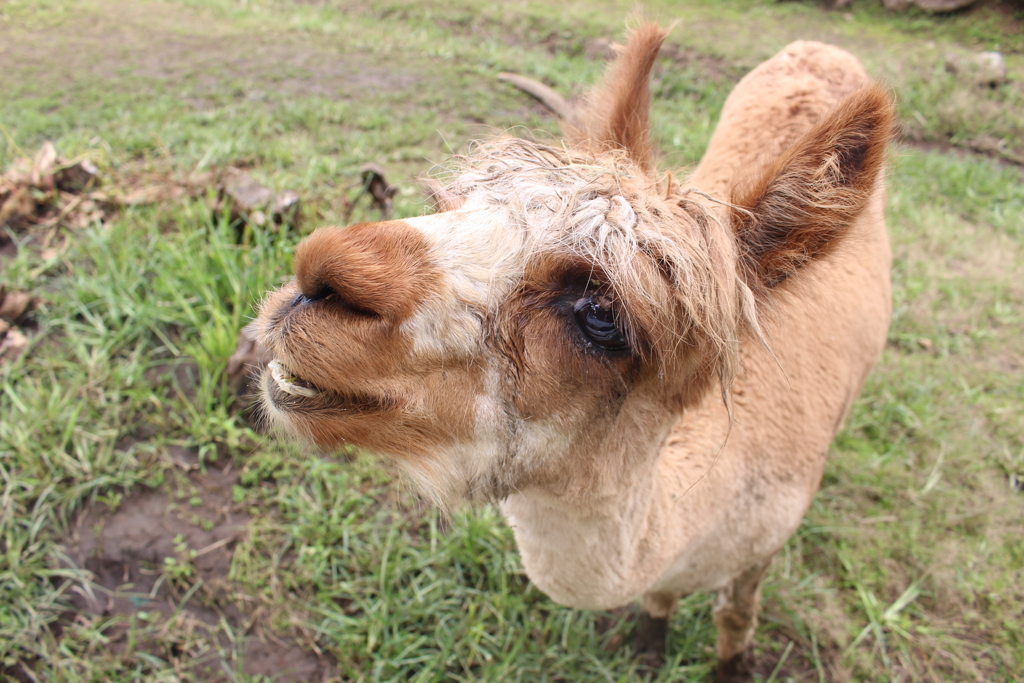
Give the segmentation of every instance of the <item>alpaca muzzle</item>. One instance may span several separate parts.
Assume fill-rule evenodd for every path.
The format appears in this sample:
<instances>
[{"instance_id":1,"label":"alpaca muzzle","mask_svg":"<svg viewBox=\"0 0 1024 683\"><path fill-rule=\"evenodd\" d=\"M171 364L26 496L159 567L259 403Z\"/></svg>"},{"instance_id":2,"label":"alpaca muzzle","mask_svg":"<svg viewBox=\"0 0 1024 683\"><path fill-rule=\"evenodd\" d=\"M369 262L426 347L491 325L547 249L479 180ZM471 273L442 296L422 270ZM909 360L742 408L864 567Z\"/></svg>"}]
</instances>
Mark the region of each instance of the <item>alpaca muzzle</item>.
<instances>
[{"instance_id":1,"label":"alpaca muzzle","mask_svg":"<svg viewBox=\"0 0 1024 683\"><path fill-rule=\"evenodd\" d=\"M418 304L431 290L436 277L428 258L428 246L421 233L402 220L376 223L360 223L344 228L320 228L298 245L295 260L296 284L307 302L329 302L355 315L380 318L393 327L410 316Z\"/></svg>"}]
</instances>

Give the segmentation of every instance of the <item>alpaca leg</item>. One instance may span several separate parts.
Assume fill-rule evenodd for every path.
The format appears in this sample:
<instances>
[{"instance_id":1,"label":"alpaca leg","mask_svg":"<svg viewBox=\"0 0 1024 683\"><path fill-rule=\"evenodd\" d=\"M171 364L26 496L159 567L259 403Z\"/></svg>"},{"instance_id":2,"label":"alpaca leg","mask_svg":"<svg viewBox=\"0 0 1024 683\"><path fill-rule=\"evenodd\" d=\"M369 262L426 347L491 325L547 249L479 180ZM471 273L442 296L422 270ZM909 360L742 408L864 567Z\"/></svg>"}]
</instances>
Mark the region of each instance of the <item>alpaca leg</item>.
<instances>
[{"instance_id":1,"label":"alpaca leg","mask_svg":"<svg viewBox=\"0 0 1024 683\"><path fill-rule=\"evenodd\" d=\"M713 608L713 620L717 628L717 647L719 678L720 683L747 683L752 680L753 654L750 647L757 624L757 617L761 600L760 586L771 559L746 570L717 592Z\"/></svg>"},{"instance_id":2,"label":"alpaca leg","mask_svg":"<svg viewBox=\"0 0 1024 683\"><path fill-rule=\"evenodd\" d=\"M668 622L681 595L676 593L667 593L651 592L643 595L640 617L634 641L634 647L638 655L643 659L644 663L653 668L660 668L664 662L665 641L668 628Z\"/></svg>"}]
</instances>

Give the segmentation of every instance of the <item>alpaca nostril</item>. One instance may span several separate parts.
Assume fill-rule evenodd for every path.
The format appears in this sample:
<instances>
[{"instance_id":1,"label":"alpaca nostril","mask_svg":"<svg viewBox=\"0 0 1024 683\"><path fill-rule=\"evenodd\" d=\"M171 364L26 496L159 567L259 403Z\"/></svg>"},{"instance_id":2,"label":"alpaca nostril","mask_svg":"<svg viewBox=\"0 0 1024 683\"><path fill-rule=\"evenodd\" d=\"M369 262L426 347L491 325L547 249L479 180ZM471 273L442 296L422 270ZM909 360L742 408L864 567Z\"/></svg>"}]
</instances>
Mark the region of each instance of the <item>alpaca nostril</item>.
<instances>
[{"instance_id":1,"label":"alpaca nostril","mask_svg":"<svg viewBox=\"0 0 1024 683\"><path fill-rule=\"evenodd\" d=\"M360 306L354 302L343 293L329 283L314 283L309 286L303 286L301 291L292 299L291 306L296 307L330 300L331 304L360 316L376 317L377 313Z\"/></svg>"},{"instance_id":2,"label":"alpaca nostril","mask_svg":"<svg viewBox=\"0 0 1024 683\"><path fill-rule=\"evenodd\" d=\"M322 300L339 293L325 281L318 283L314 283L309 287L307 292L305 287L302 292L296 297L303 299L297 303L309 303Z\"/></svg>"}]
</instances>

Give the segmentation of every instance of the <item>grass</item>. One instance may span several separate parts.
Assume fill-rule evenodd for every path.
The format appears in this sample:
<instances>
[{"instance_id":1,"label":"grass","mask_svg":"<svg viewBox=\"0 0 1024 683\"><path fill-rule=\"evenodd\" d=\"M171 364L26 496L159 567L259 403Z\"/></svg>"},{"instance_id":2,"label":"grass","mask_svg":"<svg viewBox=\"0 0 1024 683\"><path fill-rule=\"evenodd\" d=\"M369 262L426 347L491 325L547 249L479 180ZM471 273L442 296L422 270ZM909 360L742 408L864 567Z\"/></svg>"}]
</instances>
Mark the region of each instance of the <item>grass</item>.
<instances>
[{"instance_id":1,"label":"grass","mask_svg":"<svg viewBox=\"0 0 1024 683\"><path fill-rule=\"evenodd\" d=\"M715 665L709 595L688 596L673 619L666 668L642 672L628 650L631 616L564 610L531 586L520 567L510 533L494 510L462 511L447 524L366 454L310 454L255 434L240 419L225 380L225 362L261 294L287 277L297 232L249 230L242 236L202 198L130 209L70 236L68 249L46 260L31 247L0 263L0 285L43 295L28 354L0 370L0 673L56 681L260 680L259 648L324 655L317 665L344 680L703 681ZM698 160L728 91L743 72L796 36L815 37L846 46L893 86L909 141L941 142L941 148L897 147L890 172L888 216L894 252L894 318L887 349L833 449L820 495L768 576L758 644L762 680L1012 680L1024 666L1022 493L1024 477L1024 357L1021 350L1024 187L1020 167L956 149L988 135L1010 150L1021 150L1021 41L993 9L946 18L893 15L860 1L847 13L826 13L812 4L747 2L677 6L652 1L649 13L684 18L671 38L677 50L658 66L654 120L666 165L684 166ZM615 2L503 4L482 8L457 0L340 5L216 0L133 3L8 2L0 11L0 35L17 55L0 51L1 165L52 138L64 156L88 155L108 178L172 174L241 164L270 186L300 190L306 203L303 229L340 220L363 163L376 160L400 186L398 215L423 211L414 177L477 135L519 124L542 135L555 130L548 116L492 77L502 69L532 74L573 95L600 72L585 52L592 38L617 35L629 8ZM178 540L168 557L145 567L172 608L95 614L76 606L83 573L67 561L76 521L84 508L109 516L156 490L188 512L209 496L204 472L228 464L239 474L224 503L250 520L223 577L203 573L201 549ZM959 83L941 67L944 53L999 47L1017 80L992 92ZM144 45L167 70L136 65L120 45ZM175 457L183 448L198 461L186 472ZM306 680L281 665L286 680Z\"/></svg>"}]
</instances>

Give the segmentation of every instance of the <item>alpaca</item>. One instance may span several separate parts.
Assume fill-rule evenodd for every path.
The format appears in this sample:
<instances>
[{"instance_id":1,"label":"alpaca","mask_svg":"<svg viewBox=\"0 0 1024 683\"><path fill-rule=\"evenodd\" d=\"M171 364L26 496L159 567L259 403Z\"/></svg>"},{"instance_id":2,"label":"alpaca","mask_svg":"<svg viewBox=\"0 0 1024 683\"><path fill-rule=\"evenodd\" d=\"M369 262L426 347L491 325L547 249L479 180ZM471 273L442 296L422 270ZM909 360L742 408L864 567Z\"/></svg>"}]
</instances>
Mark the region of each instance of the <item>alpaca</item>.
<instances>
[{"instance_id":1,"label":"alpaca","mask_svg":"<svg viewBox=\"0 0 1024 683\"><path fill-rule=\"evenodd\" d=\"M685 182L658 173L649 132L649 75L666 32L654 24L639 25L584 105L564 126L568 144L555 146L504 136L479 144L469 155L452 160L447 178L432 188L437 212L417 218L319 229L297 246L294 280L266 298L256 323L260 340L275 356L261 380L265 412L285 432L323 447L353 443L391 458L440 504L496 501L510 524L530 579L558 604L608 610L641 598L641 633L648 647L663 646L664 628L680 595L713 590L720 679L749 680L761 582L771 559L797 527L819 485L829 445L884 345L890 315L889 250L883 216L883 167L893 116L889 95L870 82L854 56L815 42L795 42L743 78L729 97L705 157Z\"/></svg>"}]
</instances>

